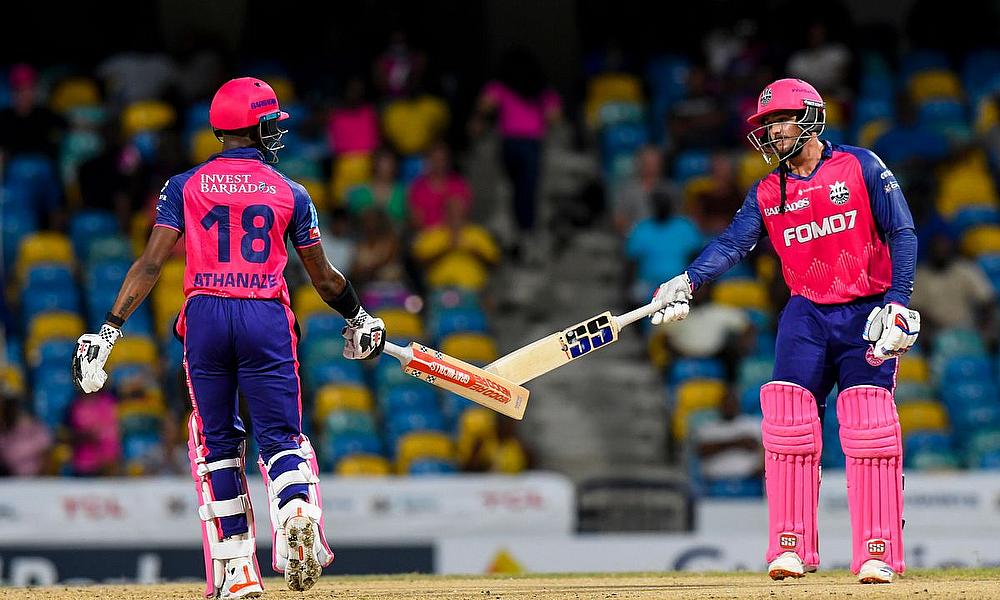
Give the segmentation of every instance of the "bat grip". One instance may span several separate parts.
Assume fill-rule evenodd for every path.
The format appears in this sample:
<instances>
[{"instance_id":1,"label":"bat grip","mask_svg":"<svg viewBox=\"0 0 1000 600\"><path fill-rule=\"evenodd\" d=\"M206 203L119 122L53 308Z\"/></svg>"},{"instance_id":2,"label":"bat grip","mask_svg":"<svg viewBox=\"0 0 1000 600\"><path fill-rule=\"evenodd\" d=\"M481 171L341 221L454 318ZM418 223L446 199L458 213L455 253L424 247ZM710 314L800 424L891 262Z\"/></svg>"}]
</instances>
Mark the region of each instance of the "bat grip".
<instances>
[{"instance_id":1,"label":"bat grip","mask_svg":"<svg viewBox=\"0 0 1000 600\"><path fill-rule=\"evenodd\" d=\"M413 359L412 350L408 347L402 347L388 341L385 342L384 352L400 361L404 366Z\"/></svg>"},{"instance_id":2,"label":"bat grip","mask_svg":"<svg viewBox=\"0 0 1000 600\"><path fill-rule=\"evenodd\" d=\"M623 328L628 325L643 318L647 317L667 306L668 302L655 302L655 301L638 308L623 315L616 317L619 329Z\"/></svg>"}]
</instances>

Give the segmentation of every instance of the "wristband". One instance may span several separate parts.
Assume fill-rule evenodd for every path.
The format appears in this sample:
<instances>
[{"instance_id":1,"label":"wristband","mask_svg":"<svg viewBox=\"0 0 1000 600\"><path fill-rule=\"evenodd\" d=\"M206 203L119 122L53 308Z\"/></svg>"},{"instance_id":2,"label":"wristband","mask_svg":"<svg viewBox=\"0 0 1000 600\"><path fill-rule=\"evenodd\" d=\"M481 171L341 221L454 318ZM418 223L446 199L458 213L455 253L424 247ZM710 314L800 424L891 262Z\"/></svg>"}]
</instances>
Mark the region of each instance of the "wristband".
<instances>
[{"instance_id":1,"label":"wristband","mask_svg":"<svg viewBox=\"0 0 1000 600\"><path fill-rule=\"evenodd\" d=\"M358 313L360 309L360 302L358 296L351 283L347 281L345 288L337 297L326 303L332 308L341 314L346 320L355 317Z\"/></svg>"},{"instance_id":2,"label":"wristband","mask_svg":"<svg viewBox=\"0 0 1000 600\"><path fill-rule=\"evenodd\" d=\"M109 324L121 330L126 320L122 318L115 315L110 311L106 313L105 321Z\"/></svg>"}]
</instances>

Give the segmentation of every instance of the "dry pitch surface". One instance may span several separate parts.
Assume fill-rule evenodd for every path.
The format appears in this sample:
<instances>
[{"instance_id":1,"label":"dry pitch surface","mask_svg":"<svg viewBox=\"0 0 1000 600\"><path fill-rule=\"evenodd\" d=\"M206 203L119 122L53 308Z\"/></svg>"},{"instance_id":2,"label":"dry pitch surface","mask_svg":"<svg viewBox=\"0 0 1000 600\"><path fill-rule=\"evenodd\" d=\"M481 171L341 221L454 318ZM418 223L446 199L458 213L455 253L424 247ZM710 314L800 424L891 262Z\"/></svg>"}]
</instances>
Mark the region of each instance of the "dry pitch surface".
<instances>
[{"instance_id":1,"label":"dry pitch surface","mask_svg":"<svg viewBox=\"0 0 1000 600\"><path fill-rule=\"evenodd\" d=\"M700 599L840 599L893 598L966 600L1000 598L1000 569L958 569L952 570L912 570L903 578L890 585L861 585L846 571L812 574L798 581L770 582L763 573L708 573L546 575L467 577L440 576L326 577L305 595L285 590L281 579L267 580L268 591L263 598L286 599L332 598L369 600L476 599L480 600L633 599L673 598ZM203 586L191 584L30 588L0 588L0 600L26 599L31 600L107 600L200 599Z\"/></svg>"}]
</instances>

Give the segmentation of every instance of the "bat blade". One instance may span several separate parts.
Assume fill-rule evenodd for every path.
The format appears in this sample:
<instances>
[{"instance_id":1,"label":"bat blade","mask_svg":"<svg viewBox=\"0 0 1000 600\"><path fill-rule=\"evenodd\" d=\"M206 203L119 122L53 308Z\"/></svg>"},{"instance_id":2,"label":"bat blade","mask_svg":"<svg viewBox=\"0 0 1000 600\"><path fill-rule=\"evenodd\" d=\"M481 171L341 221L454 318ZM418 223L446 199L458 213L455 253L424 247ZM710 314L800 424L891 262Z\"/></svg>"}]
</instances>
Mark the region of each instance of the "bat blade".
<instances>
[{"instance_id":1,"label":"bat blade","mask_svg":"<svg viewBox=\"0 0 1000 600\"><path fill-rule=\"evenodd\" d=\"M386 350L400 361L404 372L416 378L459 395L490 409L515 419L522 419L527 405L529 390L502 377L423 345L411 342L406 349L387 343Z\"/></svg>"},{"instance_id":2,"label":"bat blade","mask_svg":"<svg viewBox=\"0 0 1000 600\"><path fill-rule=\"evenodd\" d=\"M607 346L618 340L619 332L618 322L609 310L563 330L540 339L498 359L485 367L486 371L520 385L550 371Z\"/></svg>"}]
</instances>

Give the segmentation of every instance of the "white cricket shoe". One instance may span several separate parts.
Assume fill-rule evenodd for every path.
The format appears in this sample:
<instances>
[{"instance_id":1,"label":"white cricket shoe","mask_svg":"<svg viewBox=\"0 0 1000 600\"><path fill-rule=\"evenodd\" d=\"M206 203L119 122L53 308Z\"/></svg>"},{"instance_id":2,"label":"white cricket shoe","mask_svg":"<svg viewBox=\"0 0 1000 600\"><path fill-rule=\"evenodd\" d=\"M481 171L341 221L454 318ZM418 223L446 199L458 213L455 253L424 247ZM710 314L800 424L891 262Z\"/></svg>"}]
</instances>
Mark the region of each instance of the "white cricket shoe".
<instances>
[{"instance_id":1,"label":"white cricket shoe","mask_svg":"<svg viewBox=\"0 0 1000 600\"><path fill-rule=\"evenodd\" d=\"M892 568L882 561L874 559L870 559L863 564L860 569L858 574L858 578L861 583L892 583L896 575Z\"/></svg>"},{"instance_id":2,"label":"white cricket shoe","mask_svg":"<svg viewBox=\"0 0 1000 600\"><path fill-rule=\"evenodd\" d=\"M256 598L262 597L263 589L260 576L256 571L253 559L243 557L228 560L226 564L224 581L218 592L218 597L224 599L233 599Z\"/></svg>"},{"instance_id":3,"label":"white cricket shoe","mask_svg":"<svg viewBox=\"0 0 1000 600\"><path fill-rule=\"evenodd\" d=\"M768 571L768 575L774 580L782 580L787 577L798 578L804 577L805 573L805 567L802 560L795 552L787 551L778 556L769 564Z\"/></svg>"},{"instance_id":4,"label":"white cricket shoe","mask_svg":"<svg viewBox=\"0 0 1000 600\"><path fill-rule=\"evenodd\" d=\"M302 507L296 507L296 503L305 505L305 501L294 499L288 503L284 509L288 509L291 514L284 522L283 527L287 542L288 560L284 573L286 582L290 590L297 591L305 591L311 588L319 578L322 572L321 564L318 558L315 546L318 538L318 526L317 522L308 517Z\"/></svg>"}]
</instances>

